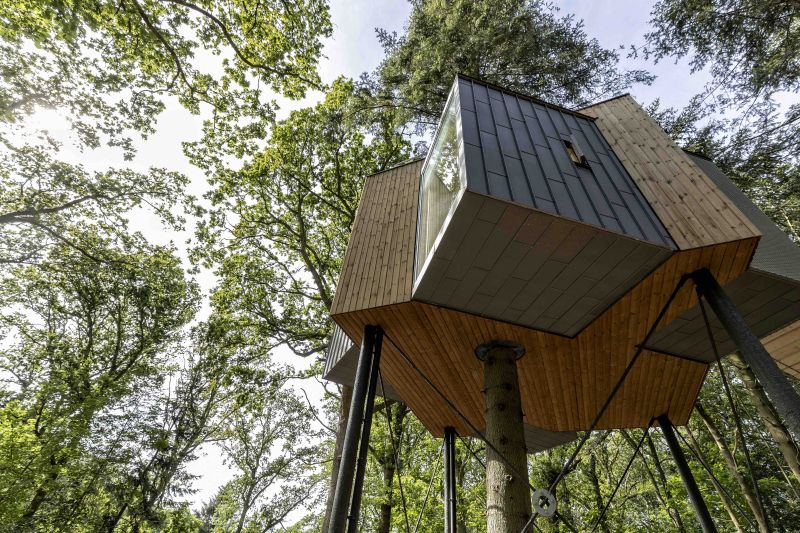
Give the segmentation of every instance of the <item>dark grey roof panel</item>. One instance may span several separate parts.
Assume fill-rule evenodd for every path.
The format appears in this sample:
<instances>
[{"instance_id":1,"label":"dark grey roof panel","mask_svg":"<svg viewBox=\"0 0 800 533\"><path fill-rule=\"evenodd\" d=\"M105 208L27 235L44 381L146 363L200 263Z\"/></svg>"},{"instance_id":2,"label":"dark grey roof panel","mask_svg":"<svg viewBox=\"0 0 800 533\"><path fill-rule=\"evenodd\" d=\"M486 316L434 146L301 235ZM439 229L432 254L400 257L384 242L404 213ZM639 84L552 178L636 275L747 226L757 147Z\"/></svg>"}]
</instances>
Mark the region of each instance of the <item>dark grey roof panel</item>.
<instances>
[{"instance_id":1,"label":"dark grey roof panel","mask_svg":"<svg viewBox=\"0 0 800 533\"><path fill-rule=\"evenodd\" d=\"M743 213L749 218L762 234L751 264L751 268L800 282L800 248L764 213L710 160L689 153L690 157L717 186L733 203Z\"/></svg>"},{"instance_id":2,"label":"dark grey roof panel","mask_svg":"<svg viewBox=\"0 0 800 533\"><path fill-rule=\"evenodd\" d=\"M675 248L671 238L591 118L465 77L459 77L457 85L459 106L463 161L467 176L467 189L563 216L665 247ZM585 164L575 164L568 154L566 142L570 142L585 159Z\"/></svg>"}]
</instances>

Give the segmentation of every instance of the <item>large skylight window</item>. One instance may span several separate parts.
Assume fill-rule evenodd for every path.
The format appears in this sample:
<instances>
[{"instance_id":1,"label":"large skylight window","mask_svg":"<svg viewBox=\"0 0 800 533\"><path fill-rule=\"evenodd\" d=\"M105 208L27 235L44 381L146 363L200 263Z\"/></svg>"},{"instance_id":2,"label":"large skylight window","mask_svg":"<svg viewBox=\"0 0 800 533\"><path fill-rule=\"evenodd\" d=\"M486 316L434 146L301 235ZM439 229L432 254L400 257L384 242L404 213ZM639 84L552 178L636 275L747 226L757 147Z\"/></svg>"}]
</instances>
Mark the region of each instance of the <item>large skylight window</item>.
<instances>
[{"instance_id":1,"label":"large skylight window","mask_svg":"<svg viewBox=\"0 0 800 533\"><path fill-rule=\"evenodd\" d=\"M428 256L434 247L438 236L454 202L464 185L460 176L458 164L458 149L456 116L458 104L458 98L454 91L451 96L439 126L434 143L424 167L421 181L420 214L418 229L416 264L416 274L420 273Z\"/></svg>"}]
</instances>

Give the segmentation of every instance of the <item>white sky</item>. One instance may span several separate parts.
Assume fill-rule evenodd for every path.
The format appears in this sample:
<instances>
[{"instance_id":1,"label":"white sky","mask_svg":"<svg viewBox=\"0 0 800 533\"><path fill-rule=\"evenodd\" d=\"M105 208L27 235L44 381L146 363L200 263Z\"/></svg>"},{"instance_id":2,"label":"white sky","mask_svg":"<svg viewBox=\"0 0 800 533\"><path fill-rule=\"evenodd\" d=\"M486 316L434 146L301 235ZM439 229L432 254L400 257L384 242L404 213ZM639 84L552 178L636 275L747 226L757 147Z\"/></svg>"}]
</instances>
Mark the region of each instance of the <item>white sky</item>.
<instances>
[{"instance_id":1,"label":"white sky","mask_svg":"<svg viewBox=\"0 0 800 533\"><path fill-rule=\"evenodd\" d=\"M334 24L334 35L325 42L325 58L321 63L319 71L324 82L329 82L341 75L356 77L364 71L372 71L384 56L374 31L377 26L401 33L411 7L407 3L397 0L332 0L331 13ZM150 166L159 166L180 171L192 178L190 193L200 197L207 188L203 174L190 166L182 151L181 142L200 139L202 117L192 115L173 102L160 117L157 133L138 145L138 154L132 164L123 162L118 153L108 150L98 150L90 154L62 153L65 158L80 161L91 169L128 164L136 169L145 170ZM652 2L637 0L563 0L555 2L562 7L562 13L572 13L584 21L588 35L597 38L605 48L615 48L621 45L642 44ZM675 63L667 61L654 66L641 59L635 61L627 58L625 51L621 51L621 68L646 68L659 77L653 85L632 87L631 94L644 105L659 97L666 106L683 107L692 96L700 92L707 79L703 73L691 75L686 62ZM189 498L195 508L199 508L200 502L208 500L232 475L222 463L219 450L213 446L207 446L200 457L189 466L190 473L200 476L193 486L197 492ZM173 241L185 257L185 241L191 233L181 235L164 230L154 216L143 211L132 216L133 227L143 232L152 242L163 244ZM57 134L60 128L58 117L50 113L36 114L31 126L45 127ZM316 92L301 102L280 100L282 108L278 117L285 117L288 111L317 102L321 95ZM197 278L206 294L213 288L213 276L205 271ZM312 399L320 397L319 386L312 383L306 388Z\"/></svg>"}]
</instances>

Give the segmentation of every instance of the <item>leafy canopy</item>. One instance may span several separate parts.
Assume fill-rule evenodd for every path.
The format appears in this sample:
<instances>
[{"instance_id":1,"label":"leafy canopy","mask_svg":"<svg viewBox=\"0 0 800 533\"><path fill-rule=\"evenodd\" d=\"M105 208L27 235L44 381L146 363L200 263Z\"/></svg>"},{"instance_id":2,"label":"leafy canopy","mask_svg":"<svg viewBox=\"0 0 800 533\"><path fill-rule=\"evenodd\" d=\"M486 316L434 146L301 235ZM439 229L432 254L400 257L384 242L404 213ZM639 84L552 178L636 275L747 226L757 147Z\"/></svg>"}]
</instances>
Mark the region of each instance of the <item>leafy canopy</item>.
<instances>
[{"instance_id":1,"label":"leafy canopy","mask_svg":"<svg viewBox=\"0 0 800 533\"><path fill-rule=\"evenodd\" d=\"M574 105L616 94L636 82L647 83L653 78L644 71L620 72L617 67L618 55L616 51L605 49L594 39L587 37L581 22L570 16L559 17L553 5L541 0L525 1L521 0L477 1L414 0L412 12L404 36L381 30L377 33L387 55L377 72L376 91L390 102L406 109L411 117L426 122L434 122L438 119L455 75L459 73L475 77L556 103Z\"/></svg>"},{"instance_id":2,"label":"leafy canopy","mask_svg":"<svg viewBox=\"0 0 800 533\"><path fill-rule=\"evenodd\" d=\"M213 189L208 196L214 207L206 221L200 224L198 234L202 245L197 251L218 267L220 282L212 297L212 304L220 319L231 322L231 329L241 333L243 342L266 343L270 346L286 345L300 355L319 353L325 346L334 289L365 177L385 169L408 156L408 143L394 129L395 119L383 111L375 113L361 99L351 80L339 79L333 83L324 100L316 106L292 112L288 118L275 124L266 149L240 170L225 170L212 178Z\"/></svg>"},{"instance_id":3,"label":"leafy canopy","mask_svg":"<svg viewBox=\"0 0 800 533\"><path fill-rule=\"evenodd\" d=\"M45 108L58 111L71 126L71 141L81 152L105 146L121 150L126 161L135 157L135 139L153 133L166 101L174 98L193 113L210 112L200 146L213 146L215 157L226 150L238 151L265 137L276 107L262 95L267 88L293 98L303 96L307 88L320 86L315 69L321 50L321 39L331 32L327 3L323 0L266 1L262 0L200 1L177 0L83 1L15 0L0 3L0 179L0 263L37 262L53 242L77 243L70 234L81 220L102 220L98 228L107 234L125 234L125 215L137 207L151 208L167 222L180 228L180 219L172 213L183 198L188 181L184 175L157 167L140 173L128 168L87 169L85 165L65 160L62 143L46 131L37 132L26 119ZM195 162L202 165L205 159L195 156Z\"/></svg>"},{"instance_id":4,"label":"leafy canopy","mask_svg":"<svg viewBox=\"0 0 800 533\"><path fill-rule=\"evenodd\" d=\"M715 83L732 92L737 99L769 96L779 91L796 92L800 87L800 10L793 0L660 0L653 9L651 22L653 29L647 35L647 52L657 60L667 57L691 56L691 65L694 71L709 68Z\"/></svg>"},{"instance_id":5,"label":"leafy canopy","mask_svg":"<svg viewBox=\"0 0 800 533\"><path fill-rule=\"evenodd\" d=\"M0 393L0 417L9 427L12 437L2 444L14 452L0 464L0 478L17 478L0 490L0 522L24 529L35 521L43 530L77 516L75 503L84 489L83 479L95 479L110 464L125 460L133 450L117 446L126 433L112 430L126 419L127 401L141 389L149 389L162 383L168 352L196 311L198 296L196 285L186 280L180 262L169 249L148 246L134 237L123 243L110 243L87 230L80 248L107 258L103 268L90 256L65 244L53 246L43 264L15 266L0 279L0 303L4 311L1 326L0 372L6 382Z\"/></svg>"},{"instance_id":6,"label":"leafy canopy","mask_svg":"<svg viewBox=\"0 0 800 533\"><path fill-rule=\"evenodd\" d=\"M237 96L254 97L252 83L261 83L291 97L302 96L307 87L320 85L314 68L322 48L320 38L329 35L331 29L326 3L322 0L265 1L261 0L193 1L186 0L74 1L13 0L0 5L0 50L4 66L0 80L0 117L7 121L18 120L38 107L65 108L84 141L93 146L99 141L92 129L97 127L113 141L122 142L115 137L126 127L143 133L151 132L155 114L163 108L162 95L174 95L195 112L203 101L220 110Z\"/></svg>"}]
</instances>

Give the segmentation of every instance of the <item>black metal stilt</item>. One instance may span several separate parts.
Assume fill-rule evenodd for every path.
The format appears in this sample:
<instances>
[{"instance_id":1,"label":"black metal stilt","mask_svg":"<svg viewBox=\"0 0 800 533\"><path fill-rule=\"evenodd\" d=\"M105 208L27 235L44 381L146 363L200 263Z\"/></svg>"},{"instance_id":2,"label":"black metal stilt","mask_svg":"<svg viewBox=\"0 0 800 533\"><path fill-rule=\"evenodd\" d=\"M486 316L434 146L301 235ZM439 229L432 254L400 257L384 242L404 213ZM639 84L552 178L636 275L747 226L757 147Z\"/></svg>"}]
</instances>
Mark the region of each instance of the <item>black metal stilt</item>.
<instances>
[{"instance_id":1,"label":"black metal stilt","mask_svg":"<svg viewBox=\"0 0 800 533\"><path fill-rule=\"evenodd\" d=\"M695 511L697 517L702 529L706 533L716 533L717 529L713 521L700 491L698 487L674 432L674 428L669 418L665 415L661 415L657 419L669 448L672 454L678 470L688 494L689 499Z\"/></svg>"},{"instance_id":2,"label":"black metal stilt","mask_svg":"<svg viewBox=\"0 0 800 533\"><path fill-rule=\"evenodd\" d=\"M786 377L749 327L740 313L709 270L701 269L692 274L694 281L747 363L751 368L783 419L796 435L800 436L800 398Z\"/></svg>"},{"instance_id":3,"label":"black metal stilt","mask_svg":"<svg viewBox=\"0 0 800 533\"><path fill-rule=\"evenodd\" d=\"M444 529L445 533L456 533L457 526L456 513L456 476L455 453L456 432L454 428L450 427L446 427L444 431L444 495L445 525Z\"/></svg>"},{"instance_id":4,"label":"black metal stilt","mask_svg":"<svg viewBox=\"0 0 800 533\"><path fill-rule=\"evenodd\" d=\"M365 328L358 363L344 441L342 448L342 453L331 513L329 533L341 533L345 531L353 484L353 477L355 472L361 426L369 381L371 364L373 357L375 336L378 328L367 324Z\"/></svg>"},{"instance_id":5,"label":"black metal stilt","mask_svg":"<svg viewBox=\"0 0 800 533\"><path fill-rule=\"evenodd\" d=\"M369 378L361 428L361 432L358 457L347 528L348 533L356 533L358 529L358 524L363 485L366 467L375 395L379 371L383 331L378 327L375 332L373 355L371 359Z\"/></svg>"}]
</instances>

